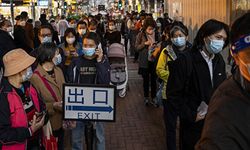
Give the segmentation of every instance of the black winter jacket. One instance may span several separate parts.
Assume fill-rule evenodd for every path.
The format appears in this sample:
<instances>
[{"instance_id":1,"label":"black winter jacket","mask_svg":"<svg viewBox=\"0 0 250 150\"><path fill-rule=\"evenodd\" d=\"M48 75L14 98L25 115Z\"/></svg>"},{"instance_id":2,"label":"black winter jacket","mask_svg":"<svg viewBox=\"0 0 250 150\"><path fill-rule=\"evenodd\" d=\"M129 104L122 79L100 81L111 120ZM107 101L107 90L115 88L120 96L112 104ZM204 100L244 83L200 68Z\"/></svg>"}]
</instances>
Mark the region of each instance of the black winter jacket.
<instances>
[{"instance_id":1,"label":"black winter jacket","mask_svg":"<svg viewBox=\"0 0 250 150\"><path fill-rule=\"evenodd\" d=\"M175 107L175 109L179 111L181 119L183 119L191 123L195 123L197 113L197 109L201 102L204 101L208 104L214 90L226 79L225 64L224 60L220 54L216 54L213 60L212 59L213 65L213 86L212 86L208 64L202 56L199 50L188 51L178 58L175 63L175 67L171 67L170 74L168 79L167 90L167 98L170 103Z\"/></svg>"}]
</instances>

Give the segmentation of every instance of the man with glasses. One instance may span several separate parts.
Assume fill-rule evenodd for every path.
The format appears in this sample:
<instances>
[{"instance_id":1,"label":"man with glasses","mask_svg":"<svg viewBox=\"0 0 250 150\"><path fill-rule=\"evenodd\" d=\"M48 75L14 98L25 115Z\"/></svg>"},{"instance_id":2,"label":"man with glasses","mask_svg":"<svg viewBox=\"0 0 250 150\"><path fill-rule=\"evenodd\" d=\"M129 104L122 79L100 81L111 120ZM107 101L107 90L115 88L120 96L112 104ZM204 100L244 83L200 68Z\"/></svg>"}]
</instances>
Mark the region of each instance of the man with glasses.
<instances>
[{"instance_id":1,"label":"man with glasses","mask_svg":"<svg viewBox=\"0 0 250 150\"><path fill-rule=\"evenodd\" d=\"M41 43L47 43L52 42L52 35L53 37L52 33L53 29L49 26L45 25L43 27L42 25L38 31L38 38Z\"/></svg>"},{"instance_id":2,"label":"man with glasses","mask_svg":"<svg viewBox=\"0 0 250 150\"><path fill-rule=\"evenodd\" d=\"M40 44L43 43L49 43L54 42L53 37L53 28L49 25L42 25L38 30L38 37ZM37 49L37 48L33 50L30 54L31 56L36 57L38 56ZM59 48L60 53L62 57L62 62L65 62L64 61L64 55L63 50ZM38 63L34 63L32 67L34 69L36 68L37 64ZM59 67L61 67L60 64ZM64 63L62 63L60 63L62 64Z\"/></svg>"}]
</instances>

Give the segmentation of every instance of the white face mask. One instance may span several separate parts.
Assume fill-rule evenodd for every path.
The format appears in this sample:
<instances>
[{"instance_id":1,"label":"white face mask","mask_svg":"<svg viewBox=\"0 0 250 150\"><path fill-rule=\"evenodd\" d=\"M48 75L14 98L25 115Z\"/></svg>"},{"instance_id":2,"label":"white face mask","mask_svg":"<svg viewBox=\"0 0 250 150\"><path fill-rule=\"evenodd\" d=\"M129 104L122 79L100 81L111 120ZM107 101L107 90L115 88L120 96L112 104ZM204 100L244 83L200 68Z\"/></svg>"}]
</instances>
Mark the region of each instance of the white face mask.
<instances>
[{"instance_id":1,"label":"white face mask","mask_svg":"<svg viewBox=\"0 0 250 150\"><path fill-rule=\"evenodd\" d=\"M89 30L89 32L93 32L96 33L96 30Z\"/></svg>"},{"instance_id":2,"label":"white face mask","mask_svg":"<svg viewBox=\"0 0 250 150\"><path fill-rule=\"evenodd\" d=\"M12 32L13 30L13 28L12 27L8 27L7 30L7 32Z\"/></svg>"},{"instance_id":3,"label":"white face mask","mask_svg":"<svg viewBox=\"0 0 250 150\"><path fill-rule=\"evenodd\" d=\"M109 26L109 30L113 30L111 31L115 30L116 27L113 25L111 26Z\"/></svg>"},{"instance_id":4,"label":"white face mask","mask_svg":"<svg viewBox=\"0 0 250 150\"><path fill-rule=\"evenodd\" d=\"M72 28L76 28L76 24L70 24L69 27Z\"/></svg>"},{"instance_id":5,"label":"white face mask","mask_svg":"<svg viewBox=\"0 0 250 150\"><path fill-rule=\"evenodd\" d=\"M33 73L32 69L33 68L29 67L24 75L22 75L23 82L27 81L32 77Z\"/></svg>"},{"instance_id":6,"label":"white face mask","mask_svg":"<svg viewBox=\"0 0 250 150\"><path fill-rule=\"evenodd\" d=\"M19 24L19 25L24 27L26 24L26 22L25 21L21 21Z\"/></svg>"},{"instance_id":7,"label":"white face mask","mask_svg":"<svg viewBox=\"0 0 250 150\"><path fill-rule=\"evenodd\" d=\"M87 30L85 29L80 29L79 32L80 35L84 35L85 34Z\"/></svg>"},{"instance_id":8,"label":"white face mask","mask_svg":"<svg viewBox=\"0 0 250 150\"><path fill-rule=\"evenodd\" d=\"M161 27L161 23L158 22L157 25L157 27Z\"/></svg>"},{"instance_id":9,"label":"white face mask","mask_svg":"<svg viewBox=\"0 0 250 150\"><path fill-rule=\"evenodd\" d=\"M69 44L73 44L75 41L75 37L71 38L66 38L67 43Z\"/></svg>"}]
</instances>

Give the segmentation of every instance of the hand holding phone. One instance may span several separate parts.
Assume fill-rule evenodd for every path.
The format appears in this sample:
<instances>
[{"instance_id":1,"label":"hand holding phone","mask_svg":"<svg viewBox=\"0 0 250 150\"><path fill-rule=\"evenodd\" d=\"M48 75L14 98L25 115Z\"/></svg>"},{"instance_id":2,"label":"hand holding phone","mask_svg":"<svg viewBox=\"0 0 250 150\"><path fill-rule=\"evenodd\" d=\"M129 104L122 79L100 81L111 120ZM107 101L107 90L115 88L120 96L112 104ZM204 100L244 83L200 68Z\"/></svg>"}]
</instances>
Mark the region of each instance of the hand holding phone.
<instances>
[{"instance_id":1,"label":"hand holding phone","mask_svg":"<svg viewBox=\"0 0 250 150\"><path fill-rule=\"evenodd\" d=\"M103 50L98 48L97 48L95 53L97 56L97 62L101 62L103 57Z\"/></svg>"}]
</instances>

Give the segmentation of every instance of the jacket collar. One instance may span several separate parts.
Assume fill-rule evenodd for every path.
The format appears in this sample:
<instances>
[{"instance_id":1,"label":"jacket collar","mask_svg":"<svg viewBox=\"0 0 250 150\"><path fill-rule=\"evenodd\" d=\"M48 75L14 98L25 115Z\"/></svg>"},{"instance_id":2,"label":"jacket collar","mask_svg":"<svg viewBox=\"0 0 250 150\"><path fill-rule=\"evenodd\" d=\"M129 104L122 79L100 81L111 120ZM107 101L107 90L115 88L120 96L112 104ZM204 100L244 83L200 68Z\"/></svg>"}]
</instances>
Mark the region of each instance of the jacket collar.
<instances>
[{"instance_id":1,"label":"jacket collar","mask_svg":"<svg viewBox=\"0 0 250 150\"><path fill-rule=\"evenodd\" d=\"M207 63L203 56L202 55L200 51L202 50L192 50L192 55L193 53L194 59L193 58L194 62L200 63L201 62ZM219 57L220 54L215 54L213 60L212 58L213 65L217 63L219 60L220 55Z\"/></svg>"},{"instance_id":2,"label":"jacket collar","mask_svg":"<svg viewBox=\"0 0 250 150\"><path fill-rule=\"evenodd\" d=\"M15 92L15 90L13 86L11 85L6 77L2 78L2 80L0 89L0 93L3 92L7 93L14 92ZM24 82L23 85L25 88L25 89L30 88L31 85L30 82L26 81L28 82Z\"/></svg>"},{"instance_id":3,"label":"jacket collar","mask_svg":"<svg viewBox=\"0 0 250 150\"><path fill-rule=\"evenodd\" d=\"M49 82L52 84L54 84L56 87L61 88L58 86L60 85L56 83L60 82L62 81L57 81L60 79L58 71L58 68L56 67L54 68L55 78L55 79L50 76L42 67L40 64L37 66L36 72L37 70L41 75L43 77Z\"/></svg>"}]
</instances>

